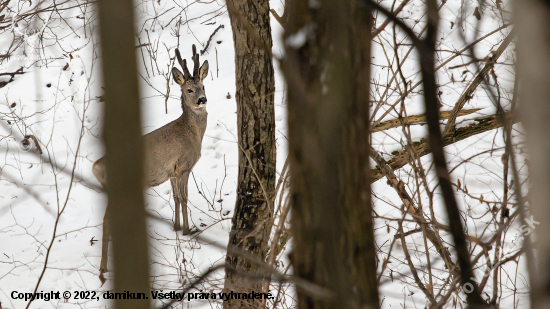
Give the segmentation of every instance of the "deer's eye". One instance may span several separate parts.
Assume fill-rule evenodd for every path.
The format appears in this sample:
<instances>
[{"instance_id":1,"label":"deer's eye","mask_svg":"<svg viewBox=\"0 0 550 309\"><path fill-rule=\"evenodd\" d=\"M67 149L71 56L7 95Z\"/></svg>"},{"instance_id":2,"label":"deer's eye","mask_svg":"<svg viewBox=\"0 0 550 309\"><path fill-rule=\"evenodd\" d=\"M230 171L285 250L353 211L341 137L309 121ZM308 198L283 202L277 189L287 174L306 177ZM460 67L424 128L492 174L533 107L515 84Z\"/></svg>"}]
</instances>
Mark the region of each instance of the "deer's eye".
<instances>
[{"instance_id":1,"label":"deer's eye","mask_svg":"<svg viewBox=\"0 0 550 309\"><path fill-rule=\"evenodd\" d=\"M186 91L189 93L193 93L193 90L189 89Z\"/></svg>"},{"instance_id":2,"label":"deer's eye","mask_svg":"<svg viewBox=\"0 0 550 309\"><path fill-rule=\"evenodd\" d=\"M203 85L202 90L205 90L205 87Z\"/></svg>"}]
</instances>

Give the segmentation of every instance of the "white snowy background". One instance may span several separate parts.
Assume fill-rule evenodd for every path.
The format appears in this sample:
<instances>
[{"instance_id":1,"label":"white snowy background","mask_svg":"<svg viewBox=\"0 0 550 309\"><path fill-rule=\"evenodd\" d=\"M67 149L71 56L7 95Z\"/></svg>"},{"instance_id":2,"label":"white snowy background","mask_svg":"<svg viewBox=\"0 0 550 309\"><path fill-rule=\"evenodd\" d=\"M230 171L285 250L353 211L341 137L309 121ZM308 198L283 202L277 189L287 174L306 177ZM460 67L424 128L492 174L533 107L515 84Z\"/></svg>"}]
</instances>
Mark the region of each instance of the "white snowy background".
<instances>
[{"instance_id":1,"label":"white snowy background","mask_svg":"<svg viewBox=\"0 0 550 309\"><path fill-rule=\"evenodd\" d=\"M46 268L37 291L106 291L112 289L111 280L102 286L98 278L101 252L102 221L106 204L106 197L91 172L92 163L104 155L101 139L102 92L101 85L101 58L95 8L91 5L43 14L42 20L11 26L23 44L9 60L0 63L0 72L13 72L23 66L25 74L15 76L14 81L0 89L0 213L0 301L2 308L26 308L26 301L11 299L12 291L32 293L44 269L47 248L51 246ZM174 50L178 45L183 57L190 60L192 43L201 51L215 28L224 25L213 37L207 52L199 58L210 62L210 73L204 81L207 97L208 124L202 146L202 156L190 176L189 201L191 225L203 231L200 235L184 236L173 231L173 204L169 182L146 191L146 207L148 212L165 220L148 220L149 227L152 288L167 291L178 288L210 268L223 263L235 198L238 154L235 91L234 52L230 22L224 2L220 0L206 3L174 0L136 1L137 56L139 67L143 133L150 132L181 116L180 89L169 76ZM458 189L457 200L470 214L484 216L489 206L479 201L480 194L487 200L502 200L502 129L484 133L446 148L454 178L467 186L467 194ZM464 39L456 24L461 12L470 20L477 1L448 0L440 12L441 43L440 63L473 40L501 26L502 22L496 12L486 11L476 36L471 22ZM477 70L475 64L454 70L448 68L465 63L469 58L457 57L438 72L443 110L450 110ZM427 302L419 290L389 279L386 271L379 291L384 308L423 308ZM275 106L277 149L277 167L280 172L287 156L285 86L278 62L274 61L276 81ZM382 179L372 185L376 212L379 216L399 218L401 202L393 190ZM501 308L524 308L527 304L526 287L525 265L521 264L504 268L513 273L519 273L518 279L505 285L515 292L505 291ZM391 75L382 45L391 39L392 25L373 42L372 78L381 84L387 84ZM391 151L402 150L403 134L400 128L373 134L373 145L389 160ZM105 300L77 300L72 297L68 300L34 301L29 308L105 308L113 305ZM412 1L400 15L416 32L424 26L424 8L421 1ZM484 108L466 119L493 114L495 110L486 92L480 88L465 108ZM379 219L376 232L378 245L385 249L396 231L397 222ZM496 48L510 29L505 29L490 36L474 48L480 59ZM496 70L507 96L512 91L513 68L508 65L497 65ZM283 58L282 27L271 17L274 56ZM420 87L404 101L408 115L423 113ZM405 77L415 83L420 79L414 50L402 67ZM220 292L223 285L223 270L215 272L200 290ZM41 159L34 146L30 151L21 145L21 139L31 133L41 141L44 153ZM221 302L192 301L178 304L178 308L221 307ZM434 208L439 222L447 222L445 211L437 189L434 198ZM469 220L467 232L486 240L493 235ZM374 100L396 101L399 95L391 90L384 96L380 94L385 90L372 88ZM426 126L411 126L411 135L415 142L426 136ZM16 1L8 6L21 15L28 9L26 1ZM402 273L408 277L408 265L389 265L394 277ZM521 245L521 240L504 243L503 252L516 252ZM287 295L280 307L293 307L293 291L285 288ZM406 184L412 178L408 166L396 172ZM269 6L282 15L284 1L272 0ZM11 42L12 36L0 36L0 53ZM510 46L500 59L510 64L513 54ZM443 268L441 259L432 252L432 267ZM411 236L411 242L423 247L422 237ZM437 183L432 172L427 176L432 190ZM426 170L430 165L431 156L421 158ZM391 110L382 120L395 119L397 114ZM384 107L372 117L377 121L388 107ZM521 141L521 129L516 126L513 135ZM401 60L410 48L406 46L399 49ZM421 188L423 205L429 201L426 193ZM167 76L170 88L166 111ZM415 183L408 183L409 192L415 192ZM520 235L517 227L509 230L510 234ZM420 262L423 252L413 252ZM468 125L474 121L464 121L459 126ZM436 273L445 278L445 270ZM62 212L56 225L57 212Z\"/></svg>"}]
</instances>

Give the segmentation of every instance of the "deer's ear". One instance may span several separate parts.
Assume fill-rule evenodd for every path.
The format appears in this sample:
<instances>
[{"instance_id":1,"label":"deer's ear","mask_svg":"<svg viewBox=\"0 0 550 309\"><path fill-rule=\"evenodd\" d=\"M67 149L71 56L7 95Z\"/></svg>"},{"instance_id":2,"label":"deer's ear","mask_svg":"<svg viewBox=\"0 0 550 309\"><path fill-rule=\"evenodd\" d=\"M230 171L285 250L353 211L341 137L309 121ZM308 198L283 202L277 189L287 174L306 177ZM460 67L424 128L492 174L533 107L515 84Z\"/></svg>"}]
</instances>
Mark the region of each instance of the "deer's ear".
<instances>
[{"instance_id":1,"label":"deer's ear","mask_svg":"<svg viewBox=\"0 0 550 309\"><path fill-rule=\"evenodd\" d=\"M199 74L201 82L205 77L206 77L208 73L209 67L208 60L204 61L202 66L200 67Z\"/></svg>"},{"instance_id":2,"label":"deer's ear","mask_svg":"<svg viewBox=\"0 0 550 309\"><path fill-rule=\"evenodd\" d=\"M174 67L172 69L172 74L174 79L178 84L183 85L185 82L185 80L184 76L180 70Z\"/></svg>"}]
</instances>

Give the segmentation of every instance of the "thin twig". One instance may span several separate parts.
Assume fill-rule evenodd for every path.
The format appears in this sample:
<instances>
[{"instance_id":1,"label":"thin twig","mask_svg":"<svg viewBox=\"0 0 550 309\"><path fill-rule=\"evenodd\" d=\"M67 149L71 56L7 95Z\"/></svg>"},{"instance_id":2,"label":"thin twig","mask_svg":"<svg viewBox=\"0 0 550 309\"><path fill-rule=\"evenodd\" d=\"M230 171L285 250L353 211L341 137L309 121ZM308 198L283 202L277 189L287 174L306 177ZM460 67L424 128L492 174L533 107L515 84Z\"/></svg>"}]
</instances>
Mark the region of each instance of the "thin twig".
<instances>
[{"instance_id":1,"label":"thin twig","mask_svg":"<svg viewBox=\"0 0 550 309\"><path fill-rule=\"evenodd\" d=\"M204 49L200 51L202 56L207 50L209 46L211 41L214 36L218 31L219 29L224 28L224 26L223 24L216 28L216 29L210 36Z\"/></svg>"}]
</instances>

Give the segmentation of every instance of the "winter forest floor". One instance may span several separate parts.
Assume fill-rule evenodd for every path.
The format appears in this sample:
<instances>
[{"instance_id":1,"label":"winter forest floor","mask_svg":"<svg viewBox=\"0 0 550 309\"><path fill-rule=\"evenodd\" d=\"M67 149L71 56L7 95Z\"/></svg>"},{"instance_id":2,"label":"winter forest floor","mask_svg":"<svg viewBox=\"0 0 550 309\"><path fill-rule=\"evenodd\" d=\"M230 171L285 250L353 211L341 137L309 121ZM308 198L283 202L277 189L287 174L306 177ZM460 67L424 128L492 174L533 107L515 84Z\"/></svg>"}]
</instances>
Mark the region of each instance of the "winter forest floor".
<instances>
[{"instance_id":1,"label":"winter forest floor","mask_svg":"<svg viewBox=\"0 0 550 309\"><path fill-rule=\"evenodd\" d=\"M34 301L29 308L109 308L111 301L74 299L75 291L94 291L98 294L112 289L112 280L102 286L98 278L101 253L102 222L107 198L91 171L92 163L104 155L101 139L103 97L97 13L93 2L74 0L62 2L44 2L10 1L0 19L0 194L0 308L26 308L27 301L10 297L13 291L31 293L38 286L37 291L70 291L73 296L68 300ZM224 1L203 2L172 0L137 1L135 9L143 133L149 133L181 115L180 90L171 77L175 48L179 47L183 58L191 59L191 44L196 44L202 61L209 60L210 71L204 82L207 98L208 124L202 146L202 156L193 170L189 190L189 209L192 229L199 232L187 237L173 231L174 203L169 182L146 190L146 208L149 214L148 225L152 289L166 292L178 289L224 261L235 201L238 162L234 50L230 22ZM495 287L501 308L527 308L528 281L521 252L524 230L519 222L511 176L505 182L503 129L491 127L467 138L450 139L445 150L470 243L477 281L486 283L483 298L491 298ZM436 63L442 111L450 111L511 30L506 16L506 1L498 6L486 6L477 19L477 1L448 0L441 8L440 39ZM417 56L402 32L390 25L373 39L371 99L373 124L423 113L422 96ZM399 220L404 217L401 198L383 179L372 183L379 265L382 308L423 308L428 300L415 284L397 233ZM416 222L410 217L403 222L403 231L409 231L406 244L420 277L435 294L451 296L446 308L462 308L465 294L458 289L436 248L424 238ZM497 61L488 78L468 99L465 108L477 110L456 120L460 129L487 123L496 110L488 88L498 89L499 99L505 110L510 110L514 80L514 48L512 42ZM429 154L414 164L422 164L424 173L408 165L394 171L426 217L435 218L442 228L437 231L445 248L452 248L452 239L444 228L448 222ZM285 83L277 59L284 58L283 29L275 18L271 18L276 85L275 106L277 149L277 169L281 174L287 155ZM405 153L408 138L417 147L423 142L427 128L420 121L409 126L396 126L372 134L373 147L385 160L398 159ZM418 33L425 27L422 1L408 1L399 16ZM522 128L516 124L511 133L523 187L527 188ZM278 291L280 308L296 307L292 284L272 282L271 291ZM219 293L223 287L224 268L218 268L195 290ZM292 273L288 258L292 243L291 236L285 232L276 265L282 273ZM222 308L219 300L182 301L177 308ZM281 16L284 10L284 1L270 0L270 7ZM284 186L276 203L285 202L289 186ZM503 230L499 245L491 238L502 226ZM505 215L499 212L505 201L510 209ZM385 19L381 15L376 18L376 27L382 25ZM409 91L401 101L405 79ZM473 49L462 49L479 38ZM497 260L507 262L492 271ZM468 56L473 52L479 62L472 62ZM36 137L42 154L37 148L32 136ZM393 2L381 1L388 9Z\"/></svg>"}]
</instances>

